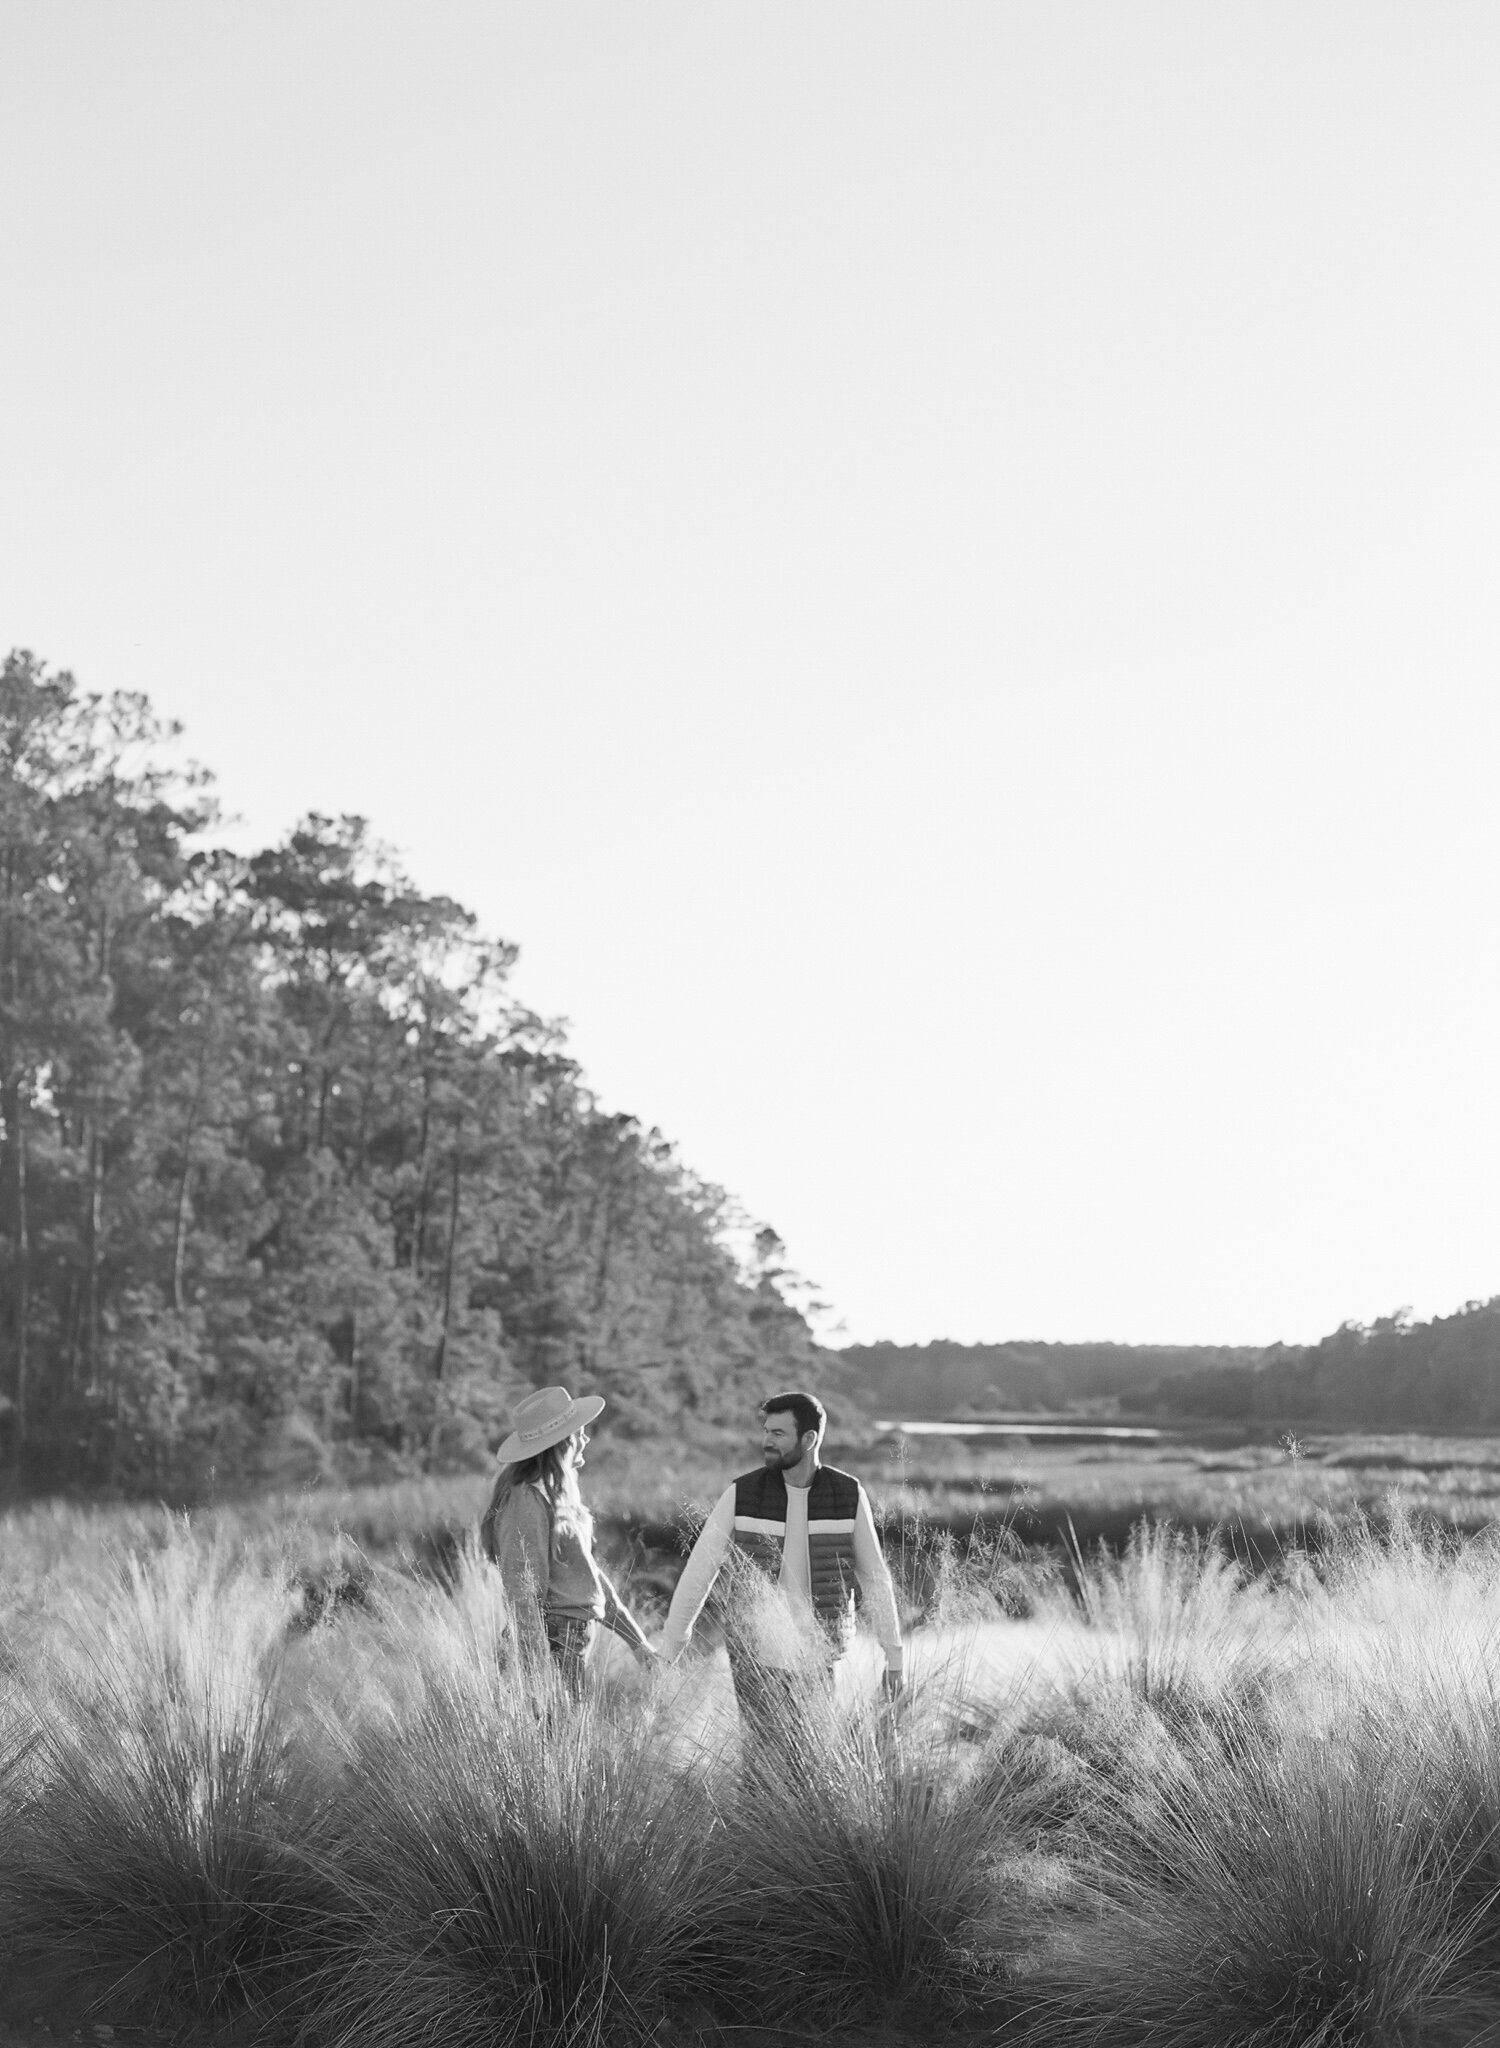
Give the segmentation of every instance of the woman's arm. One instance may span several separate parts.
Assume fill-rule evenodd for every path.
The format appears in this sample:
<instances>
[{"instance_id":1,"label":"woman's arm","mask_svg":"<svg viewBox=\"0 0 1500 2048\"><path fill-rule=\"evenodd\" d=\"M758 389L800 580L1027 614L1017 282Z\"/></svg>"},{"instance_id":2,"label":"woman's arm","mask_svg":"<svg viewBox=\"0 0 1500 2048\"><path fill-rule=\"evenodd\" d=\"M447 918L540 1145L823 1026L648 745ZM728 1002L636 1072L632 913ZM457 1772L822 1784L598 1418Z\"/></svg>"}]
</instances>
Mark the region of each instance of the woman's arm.
<instances>
[{"instance_id":1,"label":"woman's arm","mask_svg":"<svg viewBox=\"0 0 1500 2048\"><path fill-rule=\"evenodd\" d=\"M495 1558L514 1617L518 1650L527 1664L544 1664L548 1653L543 1611L549 1580L551 1524L547 1508L532 1486L513 1487L493 1522Z\"/></svg>"}]
</instances>

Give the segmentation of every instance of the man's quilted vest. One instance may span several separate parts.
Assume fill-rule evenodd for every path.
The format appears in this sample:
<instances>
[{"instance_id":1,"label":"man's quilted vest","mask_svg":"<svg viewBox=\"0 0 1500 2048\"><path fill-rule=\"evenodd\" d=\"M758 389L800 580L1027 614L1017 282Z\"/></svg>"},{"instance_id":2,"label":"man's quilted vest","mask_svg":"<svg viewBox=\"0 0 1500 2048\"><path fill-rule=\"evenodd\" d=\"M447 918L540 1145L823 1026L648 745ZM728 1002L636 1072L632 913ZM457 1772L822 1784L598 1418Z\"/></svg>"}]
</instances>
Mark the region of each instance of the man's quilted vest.
<instances>
[{"instance_id":1,"label":"man's quilted vest","mask_svg":"<svg viewBox=\"0 0 1500 2048\"><path fill-rule=\"evenodd\" d=\"M860 1487L856 1478L836 1468L819 1466L808 1493L808 1539L810 1590L816 1616L842 1655L853 1635L855 1607L859 1597L855 1571L854 1534ZM780 1573L787 1515L787 1486L781 1469L763 1468L736 1479L733 1539L736 1548L775 1580Z\"/></svg>"}]
</instances>

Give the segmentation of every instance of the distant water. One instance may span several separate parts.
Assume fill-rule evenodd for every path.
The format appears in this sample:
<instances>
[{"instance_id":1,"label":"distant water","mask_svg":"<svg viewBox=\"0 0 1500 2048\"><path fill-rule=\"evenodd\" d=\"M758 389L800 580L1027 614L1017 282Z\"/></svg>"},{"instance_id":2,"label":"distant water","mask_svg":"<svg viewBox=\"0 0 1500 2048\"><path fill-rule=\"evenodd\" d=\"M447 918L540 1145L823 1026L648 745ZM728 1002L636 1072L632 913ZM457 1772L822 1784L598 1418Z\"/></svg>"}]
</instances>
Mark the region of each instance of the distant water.
<instances>
[{"instance_id":1,"label":"distant water","mask_svg":"<svg viewBox=\"0 0 1500 2048\"><path fill-rule=\"evenodd\" d=\"M1158 1441L1170 1434L1158 1428L1114 1425L1081 1421L980 1420L976 1421L876 1420L877 1429L903 1434L958 1437L1039 1438L1084 1441L1130 1440L1135 1441Z\"/></svg>"}]
</instances>

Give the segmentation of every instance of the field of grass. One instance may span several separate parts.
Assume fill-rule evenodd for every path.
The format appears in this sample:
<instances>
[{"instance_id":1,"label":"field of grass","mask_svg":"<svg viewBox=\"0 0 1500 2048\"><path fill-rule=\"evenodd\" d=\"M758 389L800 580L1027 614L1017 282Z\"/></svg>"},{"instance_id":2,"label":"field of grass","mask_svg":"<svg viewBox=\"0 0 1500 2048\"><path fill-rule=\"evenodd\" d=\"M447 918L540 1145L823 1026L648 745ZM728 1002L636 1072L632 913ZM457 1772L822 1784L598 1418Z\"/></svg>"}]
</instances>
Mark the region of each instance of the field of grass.
<instances>
[{"instance_id":1,"label":"field of grass","mask_svg":"<svg viewBox=\"0 0 1500 2048\"><path fill-rule=\"evenodd\" d=\"M1382 1520L1393 1498L1412 1519L1463 1533L1479 1533L1500 1519L1500 1439L1385 1435L1311 1437L1288 1448L1224 1433L1218 1440L1164 1439L1155 1445L1024 1441L1007 1446L926 1437L901 1445L869 1433L828 1445L829 1458L860 1476L896 1543L905 1525L937 1526L966 1541L975 1530L1006 1528L1031 1547L1105 1541L1117 1550L1142 1518L1207 1533L1214 1530L1257 1563L1359 1513ZM343 1489L328 1485L251 1499L232 1496L194 1508L191 1522L200 1534L309 1581L324 1581L366 1564L394 1564L442 1574L483 1508L490 1484L484 1475L463 1474ZM586 1489L615 1566L645 1579L646 1604L670 1591L686 1534L735 1471L756 1460L754 1443L664 1455L606 1439L591 1447ZM33 1585L78 1549L151 1550L173 1524L154 1504L85 1505L56 1499L0 1515L11 1584Z\"/></svg>"},{"instance_id":2,"label":"field of grass","mask_svg":"<svg viewBox=\"0 0 1500 2048\"><path fill-rule=\"evenodd\" d=\"M895 1452L885 1445L856 1448L846 1460L893 1513L907 1508L965 1534L977 1518L1006 1517L1029 1542L1104 1539L1116 1548L1139 1519L1167 1520L1205 1533L1218 1528L1233 1546L1258 1559L1272 1558L1282 1542L1317 1541L1320 1527L1360 1514L1383 1518L1393 1495L1409 1517L1461 1533L1479 1533L1500 1518L1500 1438L1417 1435L1310 1435L1303 1440L1258 1441L1228 1429L1212 1440L1164 1436L1158 1443L1054 1443L1041 1438L1008 1446L925 1437Z\"/></svg>"},{"instance_id":3,"label":"field of grass","mask_svg":"<svg viewBox=\"0 0 1500 2048\"><path fill-rule=\"evenodd\" d=\"M494 1576L459 1539L483 1481L238 1507L187 1521L158 1512L40 1507L0 1519L0 2019L28 2040L33 2026L323 2048L594 2048L821 2041L1281 2048L1500 2041L1500 1545L1388 1514L1378 1530L1355 1521L1253 1574L1214 1543L1145 1522L1123 1552L1086 1552L1065 1574L1003 1533L961 1540L914 1513L945 1475L905 1473L886 1496L910 1642L911 1684L894 1710L881 1700L875 1646L859 1640L830 1711L767 1753L742 1745L722 1650L646 1675L605 1638L582 1711L521 1678ZM1282 1458L1277 1483L1369 1469ZM594 1498L630 1524L603 1471Z\"/></svg>"}]
</instances>

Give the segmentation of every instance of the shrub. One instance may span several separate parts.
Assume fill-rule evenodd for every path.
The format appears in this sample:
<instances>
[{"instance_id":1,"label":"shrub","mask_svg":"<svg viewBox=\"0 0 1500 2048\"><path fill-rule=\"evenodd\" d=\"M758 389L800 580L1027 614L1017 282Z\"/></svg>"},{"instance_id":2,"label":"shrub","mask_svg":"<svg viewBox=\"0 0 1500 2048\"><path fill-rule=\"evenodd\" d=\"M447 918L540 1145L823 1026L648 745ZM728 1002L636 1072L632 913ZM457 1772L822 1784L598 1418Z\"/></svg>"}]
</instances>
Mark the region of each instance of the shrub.
<instances>
[{"instance_id":1,"label":"shrub","mask_svg":"<svg viewBox=\"0 0 1500 2048\"><path fill-rule=\"evenodd\" d=\"M1124 1553L1116 1557L1101 1546L1092 1556L1075 1558L1079 1600L1092 1633L1078 1645L1083 1658L1075 1681L1090 1693L1101 1683L1121 1686L1159 1712L1192 1714L1207 1704L1258 1690L1276 1670L1287 1625L1266 1585L1252 1580L1216 1541L1176 1530L1170 1524L1141 1522L1132 1531Z\"/></svg>"},{"instance_id":2,"label":"shrub","mask_svg":"<svg viewBox=\"0 0 1500 2048\"><path fill-rule=\"evenodd\" d=\"M311 1797L289 1760L275 1693L286 1603L283 1589L198 1550L185 1530L170 1547L126 1565L122 1600L73 1609L29 1683L28 1707L34 1730L25 1787L0 1844L0 1914L14 1985L31 2000L113 2017L213 2017L273 1999L295 1976L322 1893L287 1846Z\"/></svg>"},{"instance_id":3,"label":"shrub","mask_svg":"<svg viewBox=\"0 0 1500 2048\"><path fill-rule=\"evenodd\" d=\"M1437 1855L1453 1872L1459 1900L1489 1967L1500 1969L1500 1620L1495 1599L1500 1557L1493 1540L1459 1541L1451 1531L1419 1527L1397 1510L1377 1529L1362 1521L1340 1532L1324 1566L1333 1597L1311 1649L1314 1680L1303 1689L1319 1723L1333 1727L1354 1715L1365 1743L1401 1744L1414 1780L1426 1788L1423 1826Z\"/></svg>"},{"instance_id":4,"label":"shrub","mask_svg":"<svg viewBox=\"0 0 1500 2048\"><path fill-rule=\"evenodd\" d=\"M715 1817L709 1784L664 1769L648 1698L630 1722L618 1724L598 1704L575 1710L550 1680L532 1686L504 1667L462 1606L445 1616L430 1605L404 1622L410 1659L405 1700L367 1701L365 1713L329 1732L342 1751L342 1787L319 1853L342 1916L336 1947L318 1981L315 2026L332 2048L490 2047L496 2039L525 2044L644 2041L668 2014L701 2006L712 1986L713 1966L688 1925L689 1905L701 1896Z\"/></svg>"},{"instance_id":5,"label":"shrub","mask_svg":"<svg viewBox=\"0 0 1500 2048\"><path fill-rule=\"evenodd\" d=\"M1497 2018L1476 1965L1475 1926L1443 1835L1421 1767L1395 1731L1346 1726L1334 1740L1248 1718L1237 1726L1204 1727L1183 1746L1182 1764L1146 1805L1119 1800L1114 1838L1102 1844L1098 1908L1058 1942L1040 1989L1050 1980L1048 2039L1171 2048L1361 2048L1420 2042L1423 2048L1456 2048Z\"/></svg>"},{"instance_id":6,"label":"shrub","mask_svg":"<svg viewBox=\"0 0 1500 2048\"><path fill-rule=\"evenodd\" d=\"M1037 1783L1047 1770L1033 1746L1000 1735L966 1755L935 1736L945 1717L934 1715L924 1732L920 1714L899 1734L881 1711L844 1719L821 1704L788 1716L780 1737L748 1745L722 1828L713 1836L714 1880L697 1915L702 1942L722 1959L721 2006L729 2015L766 2024L829 2029L880 2024L896 2011L929 2023L939 2017L999 2018L1008 2008L1014 1966L1037 1932L1040 1904L1060 1888L1061 1865L1027 1846L1027 1830L1046 1800Z\"/></svg>"}]
</instances>

